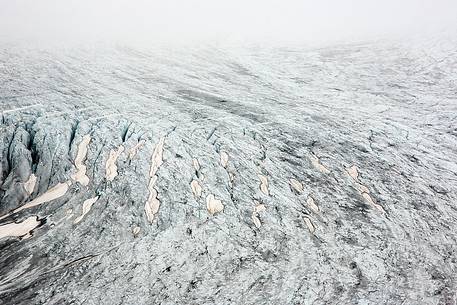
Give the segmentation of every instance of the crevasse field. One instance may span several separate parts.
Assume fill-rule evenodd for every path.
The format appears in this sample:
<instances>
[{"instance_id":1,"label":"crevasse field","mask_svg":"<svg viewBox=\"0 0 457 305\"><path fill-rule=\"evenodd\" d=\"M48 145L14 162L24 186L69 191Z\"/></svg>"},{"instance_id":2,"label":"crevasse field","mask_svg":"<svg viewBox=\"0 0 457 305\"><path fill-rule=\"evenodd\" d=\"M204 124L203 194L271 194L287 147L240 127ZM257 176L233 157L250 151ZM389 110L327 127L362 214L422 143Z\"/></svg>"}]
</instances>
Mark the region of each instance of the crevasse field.
<instances>
[{"instance_id":1,"label":"crevasse field","mask_svg":"<svg viewBox=\"0 0 457 305\"><path fill-rule=\"evenodd\" d=\"M0 304L415 304L455 304L457 296L457 47L451 40L434 40L404 43L382 41L315 48L277 48L206 46L198 48L131 48L116 46L40 49L5 45L0 48Z\"/></svg>"}]
</instances>

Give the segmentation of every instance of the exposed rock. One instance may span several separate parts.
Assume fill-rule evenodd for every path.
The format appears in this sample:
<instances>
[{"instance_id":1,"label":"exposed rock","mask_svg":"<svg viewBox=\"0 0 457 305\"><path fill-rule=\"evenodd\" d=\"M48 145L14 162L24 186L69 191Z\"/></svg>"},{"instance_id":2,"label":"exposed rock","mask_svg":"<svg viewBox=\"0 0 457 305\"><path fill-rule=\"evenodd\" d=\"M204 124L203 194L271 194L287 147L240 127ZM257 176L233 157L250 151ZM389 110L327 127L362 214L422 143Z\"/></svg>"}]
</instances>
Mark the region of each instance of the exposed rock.
<instances>
[{"instance_id":1,"label":"exposed rock","mask_svg":"<svg viewBox=\"0 0 457 305\"><path fill-rule=\"evenodd\" d=\"M201 197L202 192L202 188L200 184L197 180L193 180L191 183L191 188L194 195L197 198Z\"/></svg>"},{"instance_id":2,"label":"exposed rock","mask_svg":"<svg viewBox=\"0 0 457 305\"><path fill-rule=\"evenodd\" d=\"M194 158L192 161L193 166L196 172L199 172L200 170L200 165L198 160Z\"/></svg>"},{"instance_id":3,"label":"exposed rock","mask_svg":"<svg viewBox=\"0 0 457 305\"><path fill-rule=\"evenodd\" d=\"M137 226L135 226L132 230L133 235L136 237L138 236L141 230L141 228Z\"/></svg>"},{"instance_id":4,"label":"exposed rock","mask_svg":"<svg viewBox=\"0 0 457 305\"><path fill-rule=\"evenodd\" d=\"M297 180L293 178L292 177L289 181L291 187L298 193L302 193L304 190L303 184Z\"/></svg>"},{"instance_id":5,"label":"exposed rock","mask_svg":"<svg viewBox=\"0 0 457 305\"><path fill-rule=\"evenodd\" d=\"M119 146L117 150L112 150L110 151L108 159L107 159L105 168L106 170L106 177L107 181L113 181L116 176L117 178L118 174L118 168L116 163L119 156L124 150L124 149L123 145Z\"/></svg>"},{"instance_id":6,"label":"exposed rock","mask_svg":"<svg viewBox=\"0 0 457 305\"><path fill-rule=\"evenodd\" d=\"M313 165L316 169L325 174L331 173L330 172L325 166L320 163L320 159L316 156L313 154L312 153L310 157Z\"/></svg>"},{"instance_id":7,"label":"exposed rock","mask_svg":"<svg viewBox=\"0 0 457 305\"><path fill-rule=\"evenodd\" d=\"M258 176L260 180L260 189L265 195L269 195L268 180L267 176L259 174L258 175Z\"/></svg>"},{"instance_id":8,"label":"exposed rock","mask_svg":"<svg viewBox=\"0 0 457 305\"><path fill-rule=\"evenodd\" d=\"M74 163L77 170L77 171L73 176L72 174L72 179L84 186L87 186L89 183L89 178L86 174L86 167L83 163L86 157L88 149L88 145L89 145L91 139L90 135L85 135L82 140L82 141L79 145L77 154Z\"/></svg>"},{"instance_id":9,"label":"exposed rock","mask_svg":"<svg viewBox=\"0 0 457 305\"><path fill-rule=\"evenodd\" d=\"M151 159L151 163L149 173L150 180L148 186L149 195L144 207L148 221L152 223L154 216L158 211L160 207L160 202L158 198L157 199L158 193L155 185L158 179L157 172L159 168L163 162L163 155L164 137L162 137L154 149Z\"/></svg>"},{"instance_id":10,"label":"exposed rock","mask_svg":"<svg viewBox=\"0 0 457 305\"><path fill-rule=\"evenodd\" d=\"M316 213L318 213L319 212L319 208L316 204L314 198L312 196L308 196L307 200L307 204L310 208L310 209Z\"/></svg>"},{"instance_id":11,"label":"exposed rock","mask_svg":"<svg viewBox=\"0 0 457 305\"><path fill-rule=\"evenodd\" d=\"M28 195L31 195L33 192L36 184L37 178L34 174L31 174L29 178L24 184L24 188Z\"/></svg>"},{"instance_id":12,"label":"exposed rock","mask_svg":"<svg viewBox=\"0 0 457 305\"><path fill-rule=\"evenodd\" d=\"M310 218L305 216L306 217L303 217L305 224L306 222L306 226L307 226L310 233L314 233L315 231L315 227L312 222Z\"/></svg>"},{"instance_id":13,"label":"exposed rock","mask_svg":"<svg viewBox=\"0 0 457 305\"><path fill-rule=\"evenodd\" d=\"M99 198L98 196L86 200L83 202L82 209L82 214L74 220L74 224L75 224L79 223L90 210L92 206Z\"/></svg>"},{"instance_id":14,"label":"exposed rock","mask_svg":"<svg viewBox=\"0 0 457 305\"><path fill-rule=\"evenodd\" d=\"M255 207L254 208L254 212L253 210L252 215L251 217L256 227L259 228L261 227L261 222L259 216L260 212L262 212L266 210L265 206L262 204L258 203L257 202Z\"/></svg>"},{"instance_id":15,"label":"exposed rock","mask_svg":"<svg viewBox=\"0 0 457 305\"><path fill-rule=\"evenodd\" d=\"M17 213L23 210L32 208L40 205L57 199L65 195L68 189L71 184L71 180L66 182L57 184L57 185L51 188L43 194L39 196L33 200L19 207L8 214L1 216L0 220L6 218L12 214Z\"/></svg>"},{"instance_id":16,"label":"exposed rock","mask_svg":"<svg viewBox=\"0 0 457 305\"><path fill-rule=\"evenodd\" d=\"M206 198L207 208L208 212L212 215L223 211L224 207L224 206L221 200L214 198L216 197L212 194L209 194Z\"/></svg>"},{"instance_id":17,"label":"exposed rock","mask_svg":"<svg viewBox=\"0 0 457 305\"><path fill-rule=\"evenodd\" d=\"M34 229L41 223L36 216L32 216L19 223L10 223L2 225L0 225L0 239L7 237L22 237L28 235Z\"/></svg>"},{"instance_id":18,"label":"exposed rock","mask_svg":"<svg viewBox=\"0 0 457 305\"><path fill-rule=\"evenodd\" d=\"M228 154L225 152L221 152L220 156L220 160L221 164L225 169L227 167L229 158Z\"/></svg>"},{"instance_id":19,"label":"exposed rock","mask_svg":"<svg viewBox=\"0 0 457 305\"><path fill-rule=\"evenodd\" d=\"M129 150L128 155L129 159L133 159L137 154L141 147L143 147L145 143L145 140L141 140L136 144Z\"/></svg>"}]
</instances>

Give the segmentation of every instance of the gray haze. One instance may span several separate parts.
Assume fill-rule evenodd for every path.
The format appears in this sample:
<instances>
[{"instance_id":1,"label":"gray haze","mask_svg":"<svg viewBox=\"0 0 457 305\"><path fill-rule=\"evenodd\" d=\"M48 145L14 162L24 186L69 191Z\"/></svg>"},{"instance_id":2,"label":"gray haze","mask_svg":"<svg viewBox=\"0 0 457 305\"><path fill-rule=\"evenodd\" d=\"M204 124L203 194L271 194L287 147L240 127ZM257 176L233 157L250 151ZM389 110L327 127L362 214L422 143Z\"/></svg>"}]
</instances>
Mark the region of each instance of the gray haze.
<instances>
[{"instance_id":1,"label":"gray haze","mask_svg":"<svg viewBox=\"0 0 457 305\"><path fill-rule=\"evenodd\" d=\"M102 0L96 1L78 0L18 0L14 1L0 0L0 41L39 42L60 42L64 41L87 42L97 41L122 42L147 42L163 41L182 42L207 40L208 41L240 41L281 43L285 42L304 43L313 43L370 39L380 37L397 37L456 30L455 14L457 7L456 1L448 0L410 0L396 1L392 0L378 1L367 0L325 1L301 1L295 0L279 1L243 1L239 0L223 1L200 0L194 1L152 1Z\"/></svg>"}]
</instances>

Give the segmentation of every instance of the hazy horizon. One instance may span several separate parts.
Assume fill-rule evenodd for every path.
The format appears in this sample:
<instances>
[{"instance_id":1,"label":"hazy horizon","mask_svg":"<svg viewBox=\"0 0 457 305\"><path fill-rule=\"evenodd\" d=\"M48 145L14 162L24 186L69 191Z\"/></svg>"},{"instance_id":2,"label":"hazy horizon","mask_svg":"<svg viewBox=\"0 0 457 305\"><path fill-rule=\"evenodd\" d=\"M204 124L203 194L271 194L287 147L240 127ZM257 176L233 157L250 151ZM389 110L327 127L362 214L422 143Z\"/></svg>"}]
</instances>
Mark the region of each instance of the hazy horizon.
<instances>
[{"instance_id":1,"label":"hazy horizon","mask_svg":"<svg viewBox=\"0 0 457 305\"><path fill-rule=\"evenodd\" d=\"M457 2L448 0L429 1L408 0L397 3L391 0L381 2L356 0L348 1L322 1L315 3L308 1L251 1L247 4L240 1L216 1L202 0L190 2L178 1L128 1L124 0L78 1L68 1L46 0L42 1L20 0L15 2L0 0L0 42L58 43L63 42L139 42L143 43L164 42L216 42L225 41L281 44L286 43L298 43L313 44L363 40L390 37L395 38L407 35L419 35L445 31L457 31L457 24L454 20L457 9Z\"/></svg>"}]
</instances>

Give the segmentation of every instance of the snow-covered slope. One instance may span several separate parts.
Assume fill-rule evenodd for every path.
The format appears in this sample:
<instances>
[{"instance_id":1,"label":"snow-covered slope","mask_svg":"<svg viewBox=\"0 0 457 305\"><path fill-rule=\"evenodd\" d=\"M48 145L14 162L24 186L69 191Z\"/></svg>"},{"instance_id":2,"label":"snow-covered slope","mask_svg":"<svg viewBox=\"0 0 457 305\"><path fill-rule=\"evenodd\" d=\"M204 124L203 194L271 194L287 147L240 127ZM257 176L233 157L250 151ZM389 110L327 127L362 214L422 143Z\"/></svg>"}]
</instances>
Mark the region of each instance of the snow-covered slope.
<instances>
[{"instance_id":1,"label":"snow-covered slope","mask_svg":"<svg viewBox=\"0 0 457 305\"><path fill-rule=\"evenodd\" d=\"M380 42L315 49L285 48L225 48L221 47L136 49L116 47L60 49L55 51L8 47L0 49L0 254L0 304L456 304L457 232L455 225L457 218L457 50L450 44L399 44Z\"/></svg>"}]
</instances>

